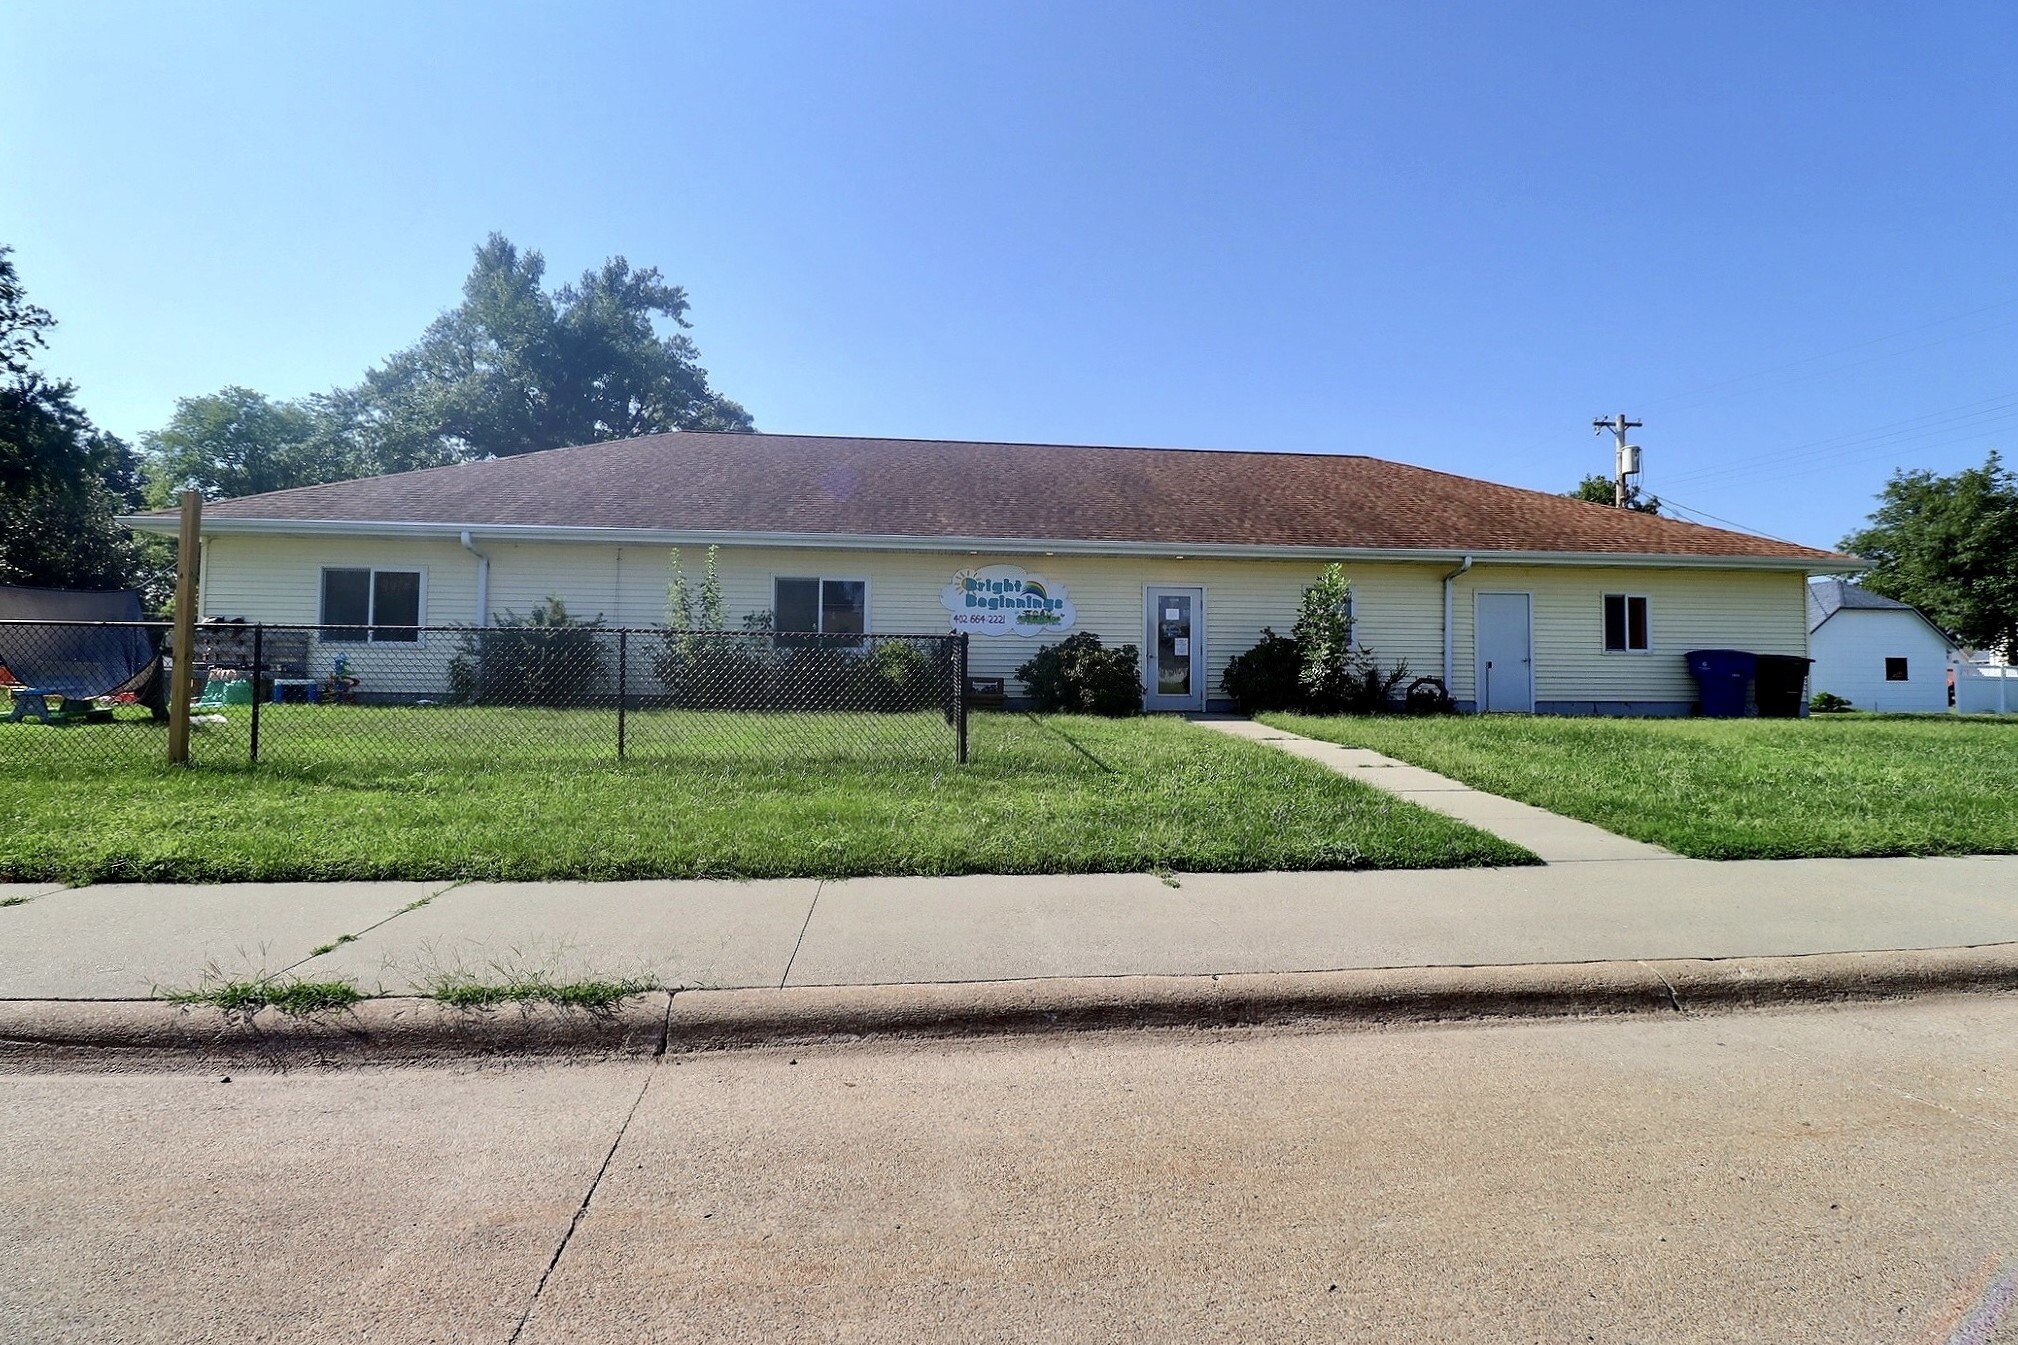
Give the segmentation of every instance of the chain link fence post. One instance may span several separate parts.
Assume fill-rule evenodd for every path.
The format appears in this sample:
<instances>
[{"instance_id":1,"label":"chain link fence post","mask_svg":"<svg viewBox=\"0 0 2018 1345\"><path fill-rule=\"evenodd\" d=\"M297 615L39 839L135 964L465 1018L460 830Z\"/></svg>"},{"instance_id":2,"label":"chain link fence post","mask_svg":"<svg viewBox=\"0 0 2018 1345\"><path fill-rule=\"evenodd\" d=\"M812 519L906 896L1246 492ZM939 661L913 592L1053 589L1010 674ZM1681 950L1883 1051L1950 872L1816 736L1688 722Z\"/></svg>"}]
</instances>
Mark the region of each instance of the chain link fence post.
<instances>
[{"instance_id":1,"label":"chain link fence post","mask_svg":"<svg viewBox=\"0 0 2018 1345\"><path fill-rule=\"evenodd\" d=\"M263 663L263 642L264 626L256 623L253 628L251 683L252 693L249 730L249 762L255 765L258 761L260 734L261 694L260 680Z\"/></svg>"},{"instance_id":2,"label":"chain link fence post","mask_svg":"<svg viewBox=\"0 0 2018 1345\"><path fill-rule=\"evenodd\" d=\"M626 756L628 642L629 629L619 629L618 634L617 704L617 756L620 763Z\"/></svg>"},{"instance_id":3,"label":"chain link fence post","mask_svg":"<svg viewBox=\"0 0 2018 1345\"><path fill-rule=\"evenodd\" d=\"M969 760L968 687L969 634L962 632L957 636L956 655L956 675L954 691L956 702L957 721L956 734L958 764L965 765Z\"/></svg>"}]
</instances>

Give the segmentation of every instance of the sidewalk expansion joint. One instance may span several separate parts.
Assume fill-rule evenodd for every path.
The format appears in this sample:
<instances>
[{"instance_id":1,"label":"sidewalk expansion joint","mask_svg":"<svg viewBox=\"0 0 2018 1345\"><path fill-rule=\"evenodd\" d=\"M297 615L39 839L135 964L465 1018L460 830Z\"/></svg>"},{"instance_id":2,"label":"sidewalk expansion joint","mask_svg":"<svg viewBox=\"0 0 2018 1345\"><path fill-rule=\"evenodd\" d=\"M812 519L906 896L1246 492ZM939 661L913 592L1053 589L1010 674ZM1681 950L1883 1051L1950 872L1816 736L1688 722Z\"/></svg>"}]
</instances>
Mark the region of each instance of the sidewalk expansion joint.
<instances>
[{"instance_id":1,"label":"sidewalk expansion joint","mask_svg":"<svg viewBox=\"0 0 2018 1345\"><path fill-rule=\"evenodd\" d=\"M395 910L360 930L349 932L338 939L337 944L352 942L404 915L428 905L450 892L473 881L469 879L457 879L417 900ZM324 955L318 950L281 969L274 976L285 975Z\"/></svg>"},{"instance_id":2,"label":"sidewalk expansion joint","mask_svg":"<svg viewBox=\"0 0 2018 1345\"><path fill-rule=\"evenodd\" d=\"M821 895L828 880L820 879L817 883L813 899L809 906L799 934L778 985L781 990L788 982L790 973L809 927Z\"/></svg>"}]
</instances>

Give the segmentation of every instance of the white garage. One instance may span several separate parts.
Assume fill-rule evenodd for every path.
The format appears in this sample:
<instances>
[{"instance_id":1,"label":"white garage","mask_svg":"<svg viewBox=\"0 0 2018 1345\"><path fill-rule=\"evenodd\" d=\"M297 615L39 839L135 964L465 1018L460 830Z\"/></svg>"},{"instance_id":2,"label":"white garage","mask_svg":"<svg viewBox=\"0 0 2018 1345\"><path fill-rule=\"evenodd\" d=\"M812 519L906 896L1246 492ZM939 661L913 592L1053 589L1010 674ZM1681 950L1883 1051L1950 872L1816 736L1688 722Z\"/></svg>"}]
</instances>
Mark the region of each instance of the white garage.
<instances>
[{"instance_id":1,"label":"white garage","mask_svg":"<svg viewBox=\"0 0 2018 1345\"><path fill-rule=\"evenodd\" d=\"M1842 696L1856 709L1895 712L1944 712L1949 709L1950 672L1958 649L1946 633L1915 608L1837 578L1811 580L1808 586L1809 653L1813 661L1810 689Z\"/></svg>"}]
</instances>

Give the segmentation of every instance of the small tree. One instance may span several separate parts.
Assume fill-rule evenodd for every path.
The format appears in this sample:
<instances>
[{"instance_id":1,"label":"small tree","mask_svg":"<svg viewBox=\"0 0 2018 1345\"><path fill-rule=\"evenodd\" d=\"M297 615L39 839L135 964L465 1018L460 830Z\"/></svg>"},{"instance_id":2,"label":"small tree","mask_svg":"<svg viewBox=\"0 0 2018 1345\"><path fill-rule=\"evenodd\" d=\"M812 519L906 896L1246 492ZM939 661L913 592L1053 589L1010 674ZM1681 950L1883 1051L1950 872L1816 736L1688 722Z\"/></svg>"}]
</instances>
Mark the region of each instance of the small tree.
<instances>
[{"instance_id":1,"label":"small tree","mask_svg":"<svg viewBox=\"0 0 2018 1345\"><path fill-rule=\"evenodd\" d=\"M1300 682L1304 706L1316 713L1374 714L1387 709L1395 691L1410 671L1405 660L1384 671L1371 649L1356 646L1353 639L1352 586L1341 565L1332 564L1303 593L1292 637L1301 652Z\"/></svg>"},{"instance_id":2,"label":"small tree","mask_svg":"<svg viewBox=\"0 0 2018 1345\"><path fill-rule=\"evenodd\" d=\"M1300 679L1306 698L1314 708L1333 708L1342 703L1359 661L1353 646L1352 586L1341 565L1333 563L1322 572L1317 582L1304 590L1292 634L1301 649Z\"/></svg>"},{"instance_id":3,"label":"small tree","mask_svg":"<svg viewBox=\"0 0 2018 1345\"><path fill-rule=\"evenodd\" d=\"M674 548L669 554L665 633L652 657L652 670L677 706L743 708L759 705L767 694L764 685L769 669L772 640L759 633L769 629L769 613L747 615L742 622L744 634L728 634L727 609L719 572L719 546L710 546L705 555L705 571L696 596L682 571L680 549Z\"/></svg>"}]
</instances>

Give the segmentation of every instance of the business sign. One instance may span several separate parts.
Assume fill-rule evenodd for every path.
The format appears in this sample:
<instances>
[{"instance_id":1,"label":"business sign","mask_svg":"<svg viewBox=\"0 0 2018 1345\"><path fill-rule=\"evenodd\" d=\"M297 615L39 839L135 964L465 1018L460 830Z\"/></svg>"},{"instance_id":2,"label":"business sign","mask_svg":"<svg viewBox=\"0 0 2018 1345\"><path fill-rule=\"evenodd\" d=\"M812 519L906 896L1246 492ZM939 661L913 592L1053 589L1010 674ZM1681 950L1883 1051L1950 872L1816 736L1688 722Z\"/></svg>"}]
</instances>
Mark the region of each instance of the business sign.
<instances>
[{"instance_id":1,"label":"business sign","mask_svg":"<svg viewBox=\"0 0 2018 1345\"><path fill-rule=\"evenodd\" d=\"M1076 622L1076 611L1063 586L1012 565L994 565L960 571L942 591L941 602L952 614L952 628L957 632L993 636L1012 634L1027 637L1068 629Z\"/></svg>"}]
</instances>

